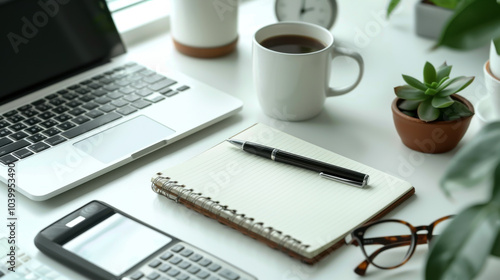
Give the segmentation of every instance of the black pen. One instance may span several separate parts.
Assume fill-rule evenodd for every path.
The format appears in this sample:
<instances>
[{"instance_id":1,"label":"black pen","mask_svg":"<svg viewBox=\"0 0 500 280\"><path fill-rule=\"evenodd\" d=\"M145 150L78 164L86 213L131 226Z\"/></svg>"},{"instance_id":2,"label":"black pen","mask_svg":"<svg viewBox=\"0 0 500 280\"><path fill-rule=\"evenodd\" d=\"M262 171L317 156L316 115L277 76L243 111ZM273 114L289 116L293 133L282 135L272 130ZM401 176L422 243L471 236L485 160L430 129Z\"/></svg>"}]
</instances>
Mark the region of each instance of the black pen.
<instances>
[{"instance_id":1,"label":"black pen","mask_svg":"<svg viewBox=\"0 0 500 280\"><path fill-rule=\"evenodd\" d=\"M318 172L321 177L333 180L357 187L364 188L367 184L369 179L369 175L326 163L287 152L274 148L246 141L228 139L227 141L232 144L249 153L253 154L276 161L315 171Z\"/></svg>"}]
</instances>

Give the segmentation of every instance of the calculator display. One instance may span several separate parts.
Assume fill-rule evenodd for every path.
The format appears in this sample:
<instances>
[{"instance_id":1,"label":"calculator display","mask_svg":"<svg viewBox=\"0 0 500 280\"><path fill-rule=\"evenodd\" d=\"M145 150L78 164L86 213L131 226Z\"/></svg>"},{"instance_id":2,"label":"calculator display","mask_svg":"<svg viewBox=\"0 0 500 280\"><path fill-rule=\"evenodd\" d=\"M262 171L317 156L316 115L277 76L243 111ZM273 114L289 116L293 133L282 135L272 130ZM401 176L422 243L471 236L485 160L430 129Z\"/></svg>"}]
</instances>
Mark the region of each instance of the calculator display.
<instances>
[{"instance_id":1,"label":"calculator display","mask_svg":"<svg viewBox=\"0 0 500 280\"><path fill-rule=\"evenodd\" d=\"M110 272L115 275L120 275L172 241L172 239L165 235L141 224L118 213L116 213L105 220L66 243L63 247L84 259Z\"/></svg>"}]
</instances>

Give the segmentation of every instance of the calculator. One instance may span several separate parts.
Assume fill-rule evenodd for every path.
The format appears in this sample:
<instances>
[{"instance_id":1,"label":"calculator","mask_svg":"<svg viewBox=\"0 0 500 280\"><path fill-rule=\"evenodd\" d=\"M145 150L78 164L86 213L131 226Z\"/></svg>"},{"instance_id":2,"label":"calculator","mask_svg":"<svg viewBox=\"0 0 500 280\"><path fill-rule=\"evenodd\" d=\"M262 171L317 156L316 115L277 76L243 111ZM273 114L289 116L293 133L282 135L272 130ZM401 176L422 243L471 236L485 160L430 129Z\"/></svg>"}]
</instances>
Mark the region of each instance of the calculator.
<instances>
[{"instance_id":1,"label":"calculator","mask_svg":"<svg viewBox=\"0 0 500 280\"><path fill-rule=\"evenodd\" d=\"M50 225L38 233L35 239L35 244L42 252L73 269L92 279L113 280L174 280L254 280L258 278L215 256L147 224L101 201L92 201Z\"/></svg>"}]
</instances>

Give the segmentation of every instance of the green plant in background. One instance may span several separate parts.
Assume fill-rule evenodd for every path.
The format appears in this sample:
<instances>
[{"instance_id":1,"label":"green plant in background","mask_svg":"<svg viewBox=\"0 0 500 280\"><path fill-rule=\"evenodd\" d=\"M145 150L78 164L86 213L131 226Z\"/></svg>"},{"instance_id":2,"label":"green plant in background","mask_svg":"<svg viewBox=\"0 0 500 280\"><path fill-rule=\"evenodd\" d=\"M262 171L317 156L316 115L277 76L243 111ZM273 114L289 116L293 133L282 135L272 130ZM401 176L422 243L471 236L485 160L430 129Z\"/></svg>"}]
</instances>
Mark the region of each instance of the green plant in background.
<instances>
[{"instance_id":1,"label":"green plant in background","mask_svg":"<svg viewBox=\"0 0 500 280\"><path fill-rule=\"evenodd\" d=\"M500 0L431 0L438 6L453 9L454 13L448 21L441 34L437 42L436 47L445 46L457 49L467 50L487 45L491 41L493 40L497 53L500 55ZM387 9L387 16L389 17L395 7L399 4L400 0L391 0Z\"/></svg>"},{"instance_id":2,"label":"green plant in background","mask_svg":"<svg viewBox=\"0 0 500 280\"><path fill-rule=\"evenodd\" d=\"M450 79L449 75L453 66L444 63L437 70L431 63L426 62L423 71L424 80L422 82L408 75L402 75L403 78L407 85L399 86L394 88L395 95L404 100L398 104L398 108L404 113L410 116L418 118L426 122L430 122L438 120L456 120L460 118L473 115L466 105L452 99L451 95L456 93L462 90L472 83L475 77L466 77L462 76Z\"/></svg>"},{"instance_id":3,"label":"green plant in background","mask_svg":"<svg viewBox=\"0 0 500 280\"><path fill-rule=\"evenodd\" d=\"M491 196L488 201L467 208L460 212L446 228L433 245L427 259L425 275L427 280L442 279L472 279L479 273L489 255L500 257L500 122L495 122L487 125L468 143L454 156L440 184L444 191L448 194L450 190L459 187L474 187L484 181L491 185Z\"/></svg>"}]
</instances>

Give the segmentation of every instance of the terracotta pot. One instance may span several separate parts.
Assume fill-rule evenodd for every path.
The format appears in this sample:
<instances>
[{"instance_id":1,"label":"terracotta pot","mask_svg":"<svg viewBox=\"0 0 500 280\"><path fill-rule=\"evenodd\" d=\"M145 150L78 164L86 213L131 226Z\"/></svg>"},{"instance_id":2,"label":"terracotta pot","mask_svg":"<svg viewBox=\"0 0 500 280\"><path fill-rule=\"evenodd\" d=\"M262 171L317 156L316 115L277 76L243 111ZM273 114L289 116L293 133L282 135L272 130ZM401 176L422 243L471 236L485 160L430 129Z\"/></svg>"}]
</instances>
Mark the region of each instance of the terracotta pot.
<instances>
[{"instance_id":1,"label":"terracotta pot","mask_svg":"<svg viewBox=\"0 0 500 280\"><path fill-rule=\"evenodd\" d=\"M394 123L397 131L403 143L411 149L425 153L443 153L451 150L455 148L466 132L473 115L471 116L452 121L445 121L425 122L417 118L411 117L401 112L397 106L402 99L396 98L392 103L392 108ZM460 95L455 94L450 97L463 103L474 113L474 108L470 102Z\"/></svg>"}]
</instances>

